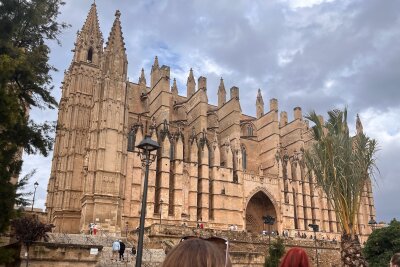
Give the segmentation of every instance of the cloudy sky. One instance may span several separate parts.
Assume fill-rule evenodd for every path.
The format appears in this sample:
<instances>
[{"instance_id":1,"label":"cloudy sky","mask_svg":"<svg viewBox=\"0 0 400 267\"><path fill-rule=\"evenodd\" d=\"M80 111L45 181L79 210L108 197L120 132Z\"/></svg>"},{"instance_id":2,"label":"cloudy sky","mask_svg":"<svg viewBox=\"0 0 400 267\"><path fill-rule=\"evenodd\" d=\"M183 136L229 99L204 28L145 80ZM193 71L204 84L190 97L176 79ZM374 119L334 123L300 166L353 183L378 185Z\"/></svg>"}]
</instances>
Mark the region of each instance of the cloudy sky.
<instances>
[{"instance_id":1,"label":"cloudy sky","mask_svg":"<svg viewBox=\"0 0 400 267\"><path fill-rule=\"evenodd\" d=\"M378 167L381 173L377 175L374 194L378 221L388 221L394 217L400 218L398 195L400 188L400 164L396 163L400 150L400 0L272 0L268 1L212 0L191 1L183 0L122 0L116 1L96 0L103 39L107 40L116 9L120 10L129 64L128 77L136 83L142 66L149 80L150 69L156 54L160 63L171 66L171 76L176 78L181 96L186 94L185 84L189 69L193 68L196 77L207 76L209 102L217 104L216 94L220 77L224 78L226 88L239 86L242 111L247 114L254 115L257 90L261 88L267 110L270 97L279 99L279 111L288 111L290 121L293 117L292 111L295 106L301 106L304 113L314 110L322 114L331 109L347 106L352 120L359 112L366 133L379 141ZM71 63L73 45L77 31L81 28L90 8L91 1L66 0L66 5L62 7L59 19L72 25L60 35L62 46L52 43L51 63L60 71L53 74L54 94L59 101L63 72ZM36 202L38 207L44 207L45 198L52 157L25 156L24 173L36 168L37 172L26 191L31 191L34 180L39 182ZM44 111L32 110L32 118L38 120L57 120L57 111ZM350 126L354 130L354 123Z\"/></svg>"}]
</instances>

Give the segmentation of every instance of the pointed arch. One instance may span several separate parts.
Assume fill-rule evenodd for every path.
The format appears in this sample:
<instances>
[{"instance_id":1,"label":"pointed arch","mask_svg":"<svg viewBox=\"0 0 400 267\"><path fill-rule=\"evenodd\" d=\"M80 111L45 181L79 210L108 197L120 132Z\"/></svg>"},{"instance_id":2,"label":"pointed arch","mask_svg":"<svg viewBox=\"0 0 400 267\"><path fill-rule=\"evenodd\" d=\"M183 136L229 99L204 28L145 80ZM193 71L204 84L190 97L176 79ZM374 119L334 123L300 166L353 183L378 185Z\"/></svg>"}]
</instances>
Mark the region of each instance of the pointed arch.
<instances>
[{"instance_id":1,"label":"pointed arch","mask_svg":"<svg viewBox=\"0 0 400 267\"><path fill-rule=\"evenodd\" d=\"M257 136L257 128L253 122L251 121L244 121L240 123L241 127L241 135L244 137L253 137Z\"/></svg>"},{"instance_id":2,"label":"pointed arch","mask_svg":"<svg viewBox=\"0 0 400 267\"><path fill-rule=\"evenodd\" d=\"M271 230L275 230L278 229L279 215L276 201L270 193L266 189L261 187L256 187L251 193L247 199L245 211L245 227L247 231L255 233L260 233L264 228L263 216L269 215L275 218L276 224L272 225Z\"/></svg>"},{"instance_id":3,"label":"pointed arch","mask_svg":"<svg viewBox=\"0 0 400 267\"><path fill-rule=\"evenodd\" d=\"M87 62L90 62L90 64L93 60L93 49L91 46L88 50L87 55Z\"/></svg>"}]
</instances>

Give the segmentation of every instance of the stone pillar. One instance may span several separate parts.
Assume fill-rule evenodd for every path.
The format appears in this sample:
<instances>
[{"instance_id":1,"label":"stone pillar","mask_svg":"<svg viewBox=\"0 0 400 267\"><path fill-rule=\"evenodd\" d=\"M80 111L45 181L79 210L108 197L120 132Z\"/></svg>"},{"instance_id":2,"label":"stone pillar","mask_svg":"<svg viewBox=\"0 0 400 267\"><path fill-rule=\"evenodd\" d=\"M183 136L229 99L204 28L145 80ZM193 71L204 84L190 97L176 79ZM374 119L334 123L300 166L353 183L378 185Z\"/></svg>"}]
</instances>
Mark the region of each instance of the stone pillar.
<instances>
[{"instance_id":1,"label":"stone pillar","mask_svg":"<svg viewBox=\"0 0 400 267\"><path fill-rule=\"evenodd\" d=\"M199 153L199 165L198 172L199 170L198 177L198 211L197 215L200 221L207 222L209 218L209 151L206 143L204 143L202 148L200 146ZM205 140L201 141L205 142Z\"/></svg>"},{"instance_id":2,"label":"stone pillar","mask_svg":"<svg viewBox=\"0 0 400 267\"><path fill-rule=\"evenodd\" d=\"M160 213L163 220L168 218L169 210L170 196L169 194L171 185L170 182L170 153L171 146L168 135L165 132L165 136L160 141L161 148L159 153L160 157L158 160L158 173L157 173L159 181L158 180L159 185L157 189L156 196L156 208L159 208L154 212Z\"/></svg>"},{"instance_id":3,"label":"stone pillar","mask_svg":"<svg viewBox=\"0 0 400 267\"><path fill-rule=\"evenodd\" d=\"M183 211L183 159L183 146L182 137L180 134L174 145L175 148L174 151L175 152L173 162L174 185L174 189L173 197L174 195L173 206L173 214L176 220L181 220L181 216Z\"/></svg>"},{"instance_id":4,"label":"stone pillar","mask_svg":"<svg viewBox=\"0 0 400 267\"><path fill-rule=\"evenodd\" d=\"M200 218L197 218L197 208L198 204L197 202L198 180L198 151L197 140L195 137L191 142L190 148L189 171L189 200L188 198L189 204L189 213L190 221L196 221Z\"/></svg>"},{"instance_id":5,"label":"stone pillar","mask_svg":"<svg viewBox=\"0 0 400 267\"><path fill-rule=\"evenodd\" d=\"M299 220L299 228L304 230L308 227L306 223L306 214L304 214L304 198L302 185L299 183L302 183L301 178L301 172L300 165L297 161L297 163L295 163L293 167L295 168L294 171L296 179L295 183L297 194L297 199L298 203L297 208Z\"/></svg>"}]
</instances>

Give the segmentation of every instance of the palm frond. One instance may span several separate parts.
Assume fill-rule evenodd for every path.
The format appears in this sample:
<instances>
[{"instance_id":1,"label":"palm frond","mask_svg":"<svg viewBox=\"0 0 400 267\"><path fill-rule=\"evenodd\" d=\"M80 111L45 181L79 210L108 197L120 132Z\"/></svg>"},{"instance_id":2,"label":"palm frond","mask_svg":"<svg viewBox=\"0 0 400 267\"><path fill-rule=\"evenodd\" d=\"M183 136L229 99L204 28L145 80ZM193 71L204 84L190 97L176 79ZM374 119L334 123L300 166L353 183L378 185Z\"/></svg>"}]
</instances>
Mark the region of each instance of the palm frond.
<instances>
[{"instance_id":1,"label":"palm frond","mask_svg":"<svg viewBox=\"0 0 400 267\"><path fill-rule=\"evenodd\" d=\"M317 114L314 111L305 117L314 123L313 130L314 143L305 151L305 162L310 174L314 176L317 184L326 195L331 204L334 208L342 228L345 233L353 235L355 231L357 217L360 207L361 199L363 190L366 183L375 172L376 168L376 160L375 156L377 149L377 142L361 133L353 137L350 136L347 121L347 109L341 110L336 109L328 112L328 119L326 123L322 124Z\"/></svg>"}]
</instances>

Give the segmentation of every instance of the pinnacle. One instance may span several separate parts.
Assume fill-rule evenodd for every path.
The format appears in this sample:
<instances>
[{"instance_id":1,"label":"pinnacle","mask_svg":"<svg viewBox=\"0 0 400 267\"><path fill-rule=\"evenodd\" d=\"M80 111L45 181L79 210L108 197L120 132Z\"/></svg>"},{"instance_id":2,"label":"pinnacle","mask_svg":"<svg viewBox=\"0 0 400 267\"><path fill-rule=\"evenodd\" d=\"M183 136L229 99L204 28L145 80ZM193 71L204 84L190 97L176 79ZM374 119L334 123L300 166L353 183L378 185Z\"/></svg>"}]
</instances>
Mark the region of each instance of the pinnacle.
<instances>
[{"instance_id":1,"label":"pinnacle","mask_svg":"<svg viewBox=\"0 0 400 267\"><path fill-rule=\"evenodd\" d=\"M98 19L97 10L95 2L93 2L89 11L88 15L84 24L82 28L82 33L91 34L95 35L95 37L100 38L101 40L102 36L99 25Z\"/></svg>"},{"instance_id":2,"label":"pinnacle","mask_svg":"<svg viewBox=\"0 0 400 267\"><path fill-rule=\"evenodd\" d=\"M189 81L193 80L194 81L193 69L191 67L190 70L188 78L188 82Z\"/></svg>"},{"instance_id":3,"label":"pinnacle","mask_svg":"<svg viewBox=\"0 0 400 267\"><path fill-rule=\"evenodd\" d=\"M154 61L152 68L155 69L153 68L158 68L159 66L158 58L156 55Z\"/></svg>"},{"instance_id":4,"label":"pinnacle","mask_svg":"<svg viewBox=\"0 0 400 267\"><path fill-rule=\"evenodd\" d=\"M146 84L146 80L144 72L144 71L143 67L141 70L141 74L139 78L139 84Z\"/></svg>"},{"instance_id":5,"label":"pinnacle","mask_svg":"<svg viewBox=\"0 0 400 267\"><path fill-rule=\"evenodd\" d=\"M225 91L224 81L222 77L221 78L220 80L219 91Z\"/></svg>"},{"instance_id":6,"label":"pinnacle","mask_svg":"<svg viewBox=\"0 0 400 267\"><path fill-rule=\"evenodd\" d=\"M263 98L261 93L261 89L258 89L257 100L257 102L263 103Z\"/></svg>"},{"instance_id":7,"label":"pinnacle","mask_svg":"<svg viewBox=\"0 0 400 267\"><path fill-rule=\"evenodd\" d=\"M119 48L123 50L125 50L124 44L125 45L124 41L120 19L121 12L118 9L115 14L115 18L109 37L107 43L107 48L110 49L115 50L119 50Z\"/></svg>"},{"instance_id":8,"label":"pinnacle","mask_svg":"<svg viewBox=\"0 0 400 267\"><path fill-rule=\"evenodd\" d=\"M178 93L177 82L176 84L176 79L174 78L172 87L171 88L171 92L176 93Z\"/></svg>"}]
</instances>

